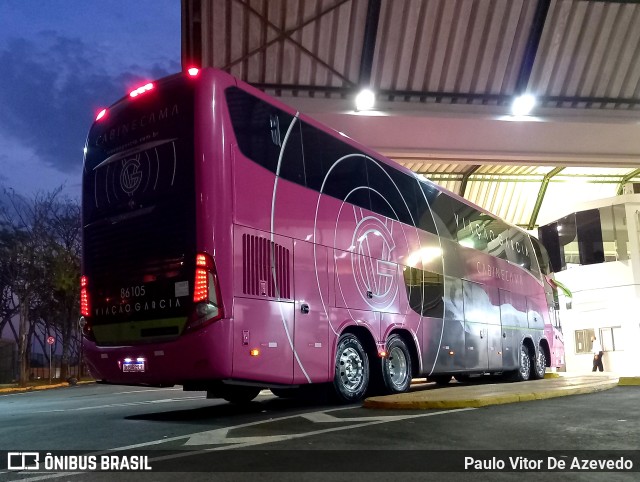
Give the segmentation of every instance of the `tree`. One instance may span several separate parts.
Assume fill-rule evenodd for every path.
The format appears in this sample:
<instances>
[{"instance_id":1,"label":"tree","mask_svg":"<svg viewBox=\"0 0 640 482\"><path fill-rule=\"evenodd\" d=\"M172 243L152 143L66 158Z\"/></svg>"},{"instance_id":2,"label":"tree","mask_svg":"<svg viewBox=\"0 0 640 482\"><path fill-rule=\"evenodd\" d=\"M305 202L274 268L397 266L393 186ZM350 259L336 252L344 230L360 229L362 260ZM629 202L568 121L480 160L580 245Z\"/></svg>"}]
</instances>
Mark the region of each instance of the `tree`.
<instances>
[{"instance_id":1,"label":"tree","mask_svg":"<svg viewBox=\"0 0 640 482\"><path fill-rule=\"evenodd\" d=\"M8 203L0 212L1 232L0 238L2 283L5 288L3 302L3 321L13 308L19 317L18 331L17 335L20 385L25 386L28 379L31 336L35 331L35 323L40 322L54 326L60 331L63 344L63 367L61 375L66 378L73 328L77 319L80 240L80 217L78 204L67 199L60 199L61 187L50 192L36 194L32 200L26 200L12 191L7 193Z\"/></svg>"}]
</instances>

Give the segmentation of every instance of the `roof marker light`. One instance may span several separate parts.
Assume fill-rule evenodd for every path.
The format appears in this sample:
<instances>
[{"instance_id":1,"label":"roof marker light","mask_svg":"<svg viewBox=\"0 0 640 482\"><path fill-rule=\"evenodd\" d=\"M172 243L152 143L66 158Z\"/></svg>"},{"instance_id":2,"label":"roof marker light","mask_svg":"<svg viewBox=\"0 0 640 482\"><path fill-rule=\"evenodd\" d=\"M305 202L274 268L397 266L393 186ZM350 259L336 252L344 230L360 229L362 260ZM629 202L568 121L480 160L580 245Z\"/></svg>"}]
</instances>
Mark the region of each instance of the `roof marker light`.
<instances>
[{"instance_id":1,"label":"roof marker light","mask_svg":"<svg viewBox=\"0 0 640 482\"><path fill-rule=\"evenodd\" d=\"M98 113L96 117L96 121L98 121L103 118L106 114L107 112L107 108L103 109Z\"/></svg>"},{"instance_id":2,"label":"roof marker light","mask_svg":"<svg viewBox=\"0 0 640 482\"><path fill-rule=\"evenodd\" d=\"M129 95L133 98L138 96L139 95L149 91L154 88L154 84L152 83L147 83L147 84L136 89L132 91L131 91Z\"/></svg>"},{"instance_id":3,"label":"roof marker light","mask_svg":"<svg viewBox=\"0 0 640 482\"><path fill-rule=\"evenodd\" d=\"M194 67L187 69L188 74L193 77L193 76L197 76L199 72L199 69Z\"/></svg>"}]
</instances>

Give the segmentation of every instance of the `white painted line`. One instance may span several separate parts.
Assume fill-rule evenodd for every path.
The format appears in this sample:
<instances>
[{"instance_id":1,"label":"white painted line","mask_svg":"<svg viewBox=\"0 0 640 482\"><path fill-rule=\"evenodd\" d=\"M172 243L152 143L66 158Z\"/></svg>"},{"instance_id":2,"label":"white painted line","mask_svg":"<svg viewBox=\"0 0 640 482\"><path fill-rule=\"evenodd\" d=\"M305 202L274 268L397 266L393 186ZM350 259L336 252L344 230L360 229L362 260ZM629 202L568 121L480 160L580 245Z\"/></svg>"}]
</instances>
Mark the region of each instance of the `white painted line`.
<instances>
[{"instance_id":1,"label":"white painted line","mask_svg":"<svg viewBox=\"0 0 640 482\"><path fill-rule=\"evenodd\" d=\"M254 437L225 437L230 430L293 419L304 416L317 417L319 420L325 418L320 414L357 408L361 406L343 407L305 414L297 414L274 419L264 420L203 432L179 436L111 449L85 455L100 455L115 451L132 450L168 442L181 440L190 437L184 445L215 444L233 444L166 455L148 459L151 462L177 459L212 451L231 450L281 441L301 438L333 432L348 430L401 420L428 417L473 410L475 408L465 408L418 414L374 417L364 417L368 422L338 427L327 428L304 433ZM21 482L31 482L59 478L88 473L89 472L67 472L65 473L48 474L36 477L20 479ZM358 420L357 416L350 419Z\"/></svg>"}]
</instances>

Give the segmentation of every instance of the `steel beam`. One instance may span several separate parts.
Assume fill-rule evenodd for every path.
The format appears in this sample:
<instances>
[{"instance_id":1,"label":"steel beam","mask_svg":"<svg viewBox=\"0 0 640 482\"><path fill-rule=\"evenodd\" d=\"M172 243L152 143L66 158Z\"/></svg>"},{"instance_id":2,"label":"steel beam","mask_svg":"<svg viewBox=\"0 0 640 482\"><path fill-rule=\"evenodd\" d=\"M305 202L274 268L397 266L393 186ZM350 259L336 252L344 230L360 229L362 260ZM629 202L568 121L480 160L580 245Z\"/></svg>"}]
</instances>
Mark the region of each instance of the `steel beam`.
<instances>
[{"instance_id":1,"label":"steel beam","mask_svg":"<svg viewBox=\"0 0 640 482\"><path fill-rule=\"evenodd\" d=\"M542 181L539 192L537 197L527 229L532 230L535 226L537 219L549 182L553 176L564 170L564 167L557 167L545 175Z\"/></svg>"},{"instance_id":2,"label":"steel beam","mask_svg":"<svg viewBox=\"0 0 640 482\"><path fill-rule=\"evenodd\" d=\"M378 29L381 6L381 0L369 0L367 11L360 65L358 84L361 86L369 86L370 84L376 42L378 34Z\"/></svg>"}]
</instances>

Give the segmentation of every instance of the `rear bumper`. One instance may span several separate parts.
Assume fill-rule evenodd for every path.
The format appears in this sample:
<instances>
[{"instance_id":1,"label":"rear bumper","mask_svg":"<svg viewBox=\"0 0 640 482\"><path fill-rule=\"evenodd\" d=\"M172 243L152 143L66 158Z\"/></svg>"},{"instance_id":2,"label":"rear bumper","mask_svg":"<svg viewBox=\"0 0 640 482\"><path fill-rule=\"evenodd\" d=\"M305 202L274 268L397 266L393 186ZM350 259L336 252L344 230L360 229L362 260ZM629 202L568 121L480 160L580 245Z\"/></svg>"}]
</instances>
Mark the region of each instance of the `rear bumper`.
<instances>
[{"instance_id":1,"label":"rear bumper","mask_svg":"<svg viewBox=\"0 0 640 482\"><path fill-rule=\"evenodd\" d=\"M99 346L94 342L83 339L85 359L93 376L98 380L118 384L145 385L168 385L183 384L190 381L215 380L230 378L232 365L231 320L221 320L193 333L186 334L174 341L124 346ZM124 372L122 366L126 358L133 360L144 360L144 371Z\"/></svg>"}]
</instances>

